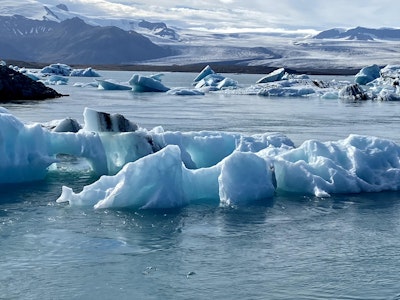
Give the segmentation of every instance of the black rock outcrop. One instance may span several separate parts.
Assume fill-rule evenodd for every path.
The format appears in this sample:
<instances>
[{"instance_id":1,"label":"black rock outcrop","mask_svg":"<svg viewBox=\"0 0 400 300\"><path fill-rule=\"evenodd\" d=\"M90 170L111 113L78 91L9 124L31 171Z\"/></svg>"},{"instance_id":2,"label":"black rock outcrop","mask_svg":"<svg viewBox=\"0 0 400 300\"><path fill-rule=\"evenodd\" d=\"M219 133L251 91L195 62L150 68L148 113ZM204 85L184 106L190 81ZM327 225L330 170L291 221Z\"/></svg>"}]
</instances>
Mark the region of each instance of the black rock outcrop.
<instances>
[{"instance_id":1,"label":"black rock outcrop","mask_svg":"<svg viewBox=\"0 0 400 300\"><path fill-rule=\"evenodd\" d=\"M21 73L9 68L6 66L0 66L0 102L4 103L7 102L19 100L42 100L61 97L62 95L40 82L35 81Z\"/></svg>"}]
</instances>

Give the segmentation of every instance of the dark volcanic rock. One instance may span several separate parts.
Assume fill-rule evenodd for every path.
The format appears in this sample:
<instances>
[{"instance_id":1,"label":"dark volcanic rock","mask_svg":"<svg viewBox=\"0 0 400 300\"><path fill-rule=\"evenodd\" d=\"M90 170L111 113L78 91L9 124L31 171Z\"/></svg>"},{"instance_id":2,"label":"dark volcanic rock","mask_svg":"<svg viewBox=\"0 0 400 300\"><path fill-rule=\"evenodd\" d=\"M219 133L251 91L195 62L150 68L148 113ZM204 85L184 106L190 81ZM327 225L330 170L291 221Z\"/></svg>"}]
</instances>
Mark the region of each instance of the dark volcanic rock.
<instances>
[{"instance_id":1,"label":"dark volcanic rock","mask_svg":"<svg viewBox=\"0 0 400 300\"><path fill-rule=\"evenodd\" d=\"M40 82L35 81L21 73L11 69L5 66L0 66L0 102L7 102L17 100L43 100L45 99L61 97L62 95Z\"/></svg>"}]
</instances>

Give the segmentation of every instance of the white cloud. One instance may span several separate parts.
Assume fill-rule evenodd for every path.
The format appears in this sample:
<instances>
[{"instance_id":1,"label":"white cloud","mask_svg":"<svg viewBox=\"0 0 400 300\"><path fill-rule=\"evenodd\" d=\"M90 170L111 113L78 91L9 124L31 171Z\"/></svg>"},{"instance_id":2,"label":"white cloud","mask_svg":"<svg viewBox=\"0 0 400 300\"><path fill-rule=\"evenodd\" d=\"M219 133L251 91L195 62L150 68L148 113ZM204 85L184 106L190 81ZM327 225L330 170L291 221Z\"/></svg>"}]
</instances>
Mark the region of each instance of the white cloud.
<instances>
[{"instance_id":1,"label":"white cloud","mask_svg":"<svg viewBox=\"0 0 400 300\"><path fill-rule=\"evenodd\" d=\"M38 2L55 5L61 2L78 12L99 16L106 15L118 17L143 18L168 22L172 24L183 24L214 29L219 27L254 28L305 28L324 29L335 27L352 27L357 26L380 27L399 27L398 14L400 10L400 1L386 0L337 0L333 1L317 0L248 0L244 1L228 0L207 0L203 1L193 0L101 0L29 0L29 2Z\"/></svg>"}]
</instances>

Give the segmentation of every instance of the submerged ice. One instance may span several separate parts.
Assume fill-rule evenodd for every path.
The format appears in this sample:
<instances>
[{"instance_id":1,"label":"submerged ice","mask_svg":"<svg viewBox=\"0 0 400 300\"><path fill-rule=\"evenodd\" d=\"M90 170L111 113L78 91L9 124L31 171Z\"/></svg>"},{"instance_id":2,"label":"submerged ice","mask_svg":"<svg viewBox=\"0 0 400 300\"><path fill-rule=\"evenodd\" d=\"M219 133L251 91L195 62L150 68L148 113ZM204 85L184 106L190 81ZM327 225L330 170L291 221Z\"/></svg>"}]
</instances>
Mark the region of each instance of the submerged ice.
<instances>
[{"instance_id":1,"label":"submerged ice","mask_svg":"<svg viewBox=\"0 0 400 300\"><path fill-rule=\"evenodd\" d=\"M267 201L279 193L286 192L325 197L337 193L377 192L400 189L400 146L391 141L370 136L351 135L343 140L324 142L309 140L296 147L290 139L280 133L251 135L215 131L185 132L165 132L160 126L148 131L119 115L113 115L88 109L84 113L84 125L70 119L55 121L50 124L24 124L3 107L0 111L0 184L35 181L44 179L48 172L68 172L68 164L63 161L65 155L86 160L91 172L98 175L99 179L76 194L70 187L63 187L58 202L66 202L74 206L90 206L95 208L118 207L147 208L169 208L207 201L220 205L243 205L256 201ZM57 168L62 162L64 167Z\"/></svg>"}]
</instances>

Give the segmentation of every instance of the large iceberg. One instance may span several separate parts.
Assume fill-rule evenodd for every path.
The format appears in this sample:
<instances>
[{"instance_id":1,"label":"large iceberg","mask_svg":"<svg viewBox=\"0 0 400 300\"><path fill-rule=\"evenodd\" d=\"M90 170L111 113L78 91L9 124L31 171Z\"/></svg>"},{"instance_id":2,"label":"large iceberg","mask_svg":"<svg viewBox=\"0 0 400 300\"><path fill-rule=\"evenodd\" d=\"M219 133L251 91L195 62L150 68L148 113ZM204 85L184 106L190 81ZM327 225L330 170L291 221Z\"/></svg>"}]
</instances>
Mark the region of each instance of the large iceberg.
<instances>
[{"instance_id":1,"label":"large iceberg","mask_svg":"<svg viewBox=\"0 0 400 300\"><path fill-rule=\"evenodd\" d=\"M338 193L376 192L400 189L400 147L392 141L368 136L351 135L343 140L324 142L309 140L297 147L285 136L278 133L247 136L240 134L224 132L164 132L160 126L149 131L140 127L127 131L121 130L103 131L104 123L112 123L105 128L120 128L122 117L85 109L85 124L80 127L75 124L70 132L56 132L38 124L24 124L2 107L0 111L0 184L42 180L49 171L67 171L69 166L62 160L65 155L85 159L94 174L103 175L98 181L85 187L80 193L74 193L71 188L64 187L58 201L74 205L92 206L96 208L113 207L153 208L177 207L205 201L222 205L240 205L273 198L276 193L287 192L325 197ZM59 126L68 130L71 121ZM122 123L129 127L135 124L126 120ZM64 163L63 168L55 167L60 163Z\"/></svg>"}]
</instances>

